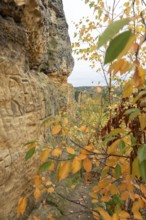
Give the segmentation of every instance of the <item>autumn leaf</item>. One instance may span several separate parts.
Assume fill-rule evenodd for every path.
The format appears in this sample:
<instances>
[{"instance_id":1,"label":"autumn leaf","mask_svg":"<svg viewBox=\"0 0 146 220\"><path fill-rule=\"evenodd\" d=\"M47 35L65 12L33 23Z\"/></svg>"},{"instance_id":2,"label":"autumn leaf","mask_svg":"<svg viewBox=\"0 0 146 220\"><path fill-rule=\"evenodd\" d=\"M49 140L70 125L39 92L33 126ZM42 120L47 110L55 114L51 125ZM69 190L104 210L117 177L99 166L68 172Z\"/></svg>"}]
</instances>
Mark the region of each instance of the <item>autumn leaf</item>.
<instances>
[{"instance_id":1,"label":"autumn leaf","mask_svg":"<svg viewBox=\"0 0 146 220\"><path fill-rule=\"evenodd\" d=\"M52 156L60 156L62 153L62 149L58 147L56 147L52 152Z\"/></svg>"},{"instance_id":2,"label":"autumn leaf","mask_svg":"<svg viewBox=\"0 0 146 220\"><path fill-rule=\"evenodd\" d=\"M133 82L134 86L138 88L142 86L143 86L143 85L145 81L145 74L146 76L144 69L142 67L138 67L135 72L133 78Z\"/></svg>"},{"instance_id":3,"label":"autumn leaf","mask_svg":"<svg viewBox=\"0 0 146 220\"><path fill-rule=\"evenodd\" d=\"M140 125L142 130L144 130L146 127L146 114L144 113L142 113L139 117Z\"/></svg>"},{"instance_id":4,"label":"autumn leaf","mask_svg":"<svg viewBox=\"0 0 146 220\"><path fill-rule=\"evenodd\" d=\"M113 144L109 146L108 149L108 154L117 153L117 149L120 141L120 139L117 140L112 143Z\"/></svg>"},{"instance_id":5,"label":"autumn leaf","mask_svg":"<svg viewBox=\"0 0 146 220\"><path fill-rule=\"evenodd\" d=\"M86 172L90 172L92 169L92 164L91 160L87 157L83 162L83 166Z\"/></svg>"},{"instance_id":6,"label":"autumn leaf","mask_svg":"<svg viewBox=\"0 0 146 220\"><path fill-rule=\"evenodd\" d=\"M87 156L86 154L78 154L80 155L76 156L76 159L80 160L84 160Z\"/></svg>"},{"instance_id":7,"label":"autumn leaf","mask_svg":"<svg viewBox=\"0 0 146 220\"><path fill-rule=\"evenodd\" d=\"M128 220L126 219L130 217L129 213L125 211L122 211L119 213L119 217L121 217L121 220L123 219L124 220Z\"/></svg>"},{"instance_id":8,"label":"autumn leaf","mask_svg":"<svg viewBox=\"0 0 146 220\"><path fill-rule=\"evenodd\" d=\"M123 90L123 98L129 97L132 93L133 91L133 83L130 79L129 81L125 83Z\"/></svg>"},{"instance_id":9,"label":"autumn leaf","mask_svg":"<svg viewBox=\"0 0 146 220\"><path fill-rule=\"evenodd\" d=\"M20 198L18 202L17 211L18 216L21 215L23 215L26 209L27 205L27 198L24 196L20 197Z\"/></svg>"},{"instance_id":10,"label":"autumn leaf","mask_svg":"<svg viewBox=\"0 0 146 220\"><path fill-rule=\"evenodd\" d=\"M74 174L78 172L81 168L81 161L76 158L74 158L72 164L72 173Z\"/></svg>"},{"instance_id":11,"label":"autumn leaf","mask_svg":"<svg viewBox=\"0 0 146 220\"><path fill-rule=\"evenodd\" d=\"M103 208L99 207L97 209L99 212L103 219L104 220L112 220L112 217L107 213L109 212L106 212Z\"/></svg>"},{"instance_id":12,"label":"autumn leaf","mask_svg":"<svg viewBox=\"0 0 146 220\"><path fill-rule=\"evenodd\" d=\"M47 149L43 151L40 156L40 160L43 162L47 160L50 152L51 152L52 149Z\"/></svg>"},{"instance_id":13,"label":"autumn leaf","mask_svg":"<svg viewBox=\"0 0 146 220\"><path fill-rule=\"evenodd\" d=\"M63 180L69 175L71 168L71 166L70 161L67 161L65 162L60 166L58 174L58 179L59 181Z\"/></svg>"},{"instance_id":14,"label":"autumn leaf","mask_svg":"<svg viewBox=\"0 0 146 220\"><path fill-rule=\"evenodd\" d=\"M34 197L37 202L40 197L41 195L41 192L39 188L37 187L36 186L34 193Z\"/></svg>"},{"instance_id":15,"label":"autumn leaf","mask_svg":"<svg viewBox=\"0 0 146 220\"><path fill-rule=\"evenodd\" d=\"M70 154L75 154L75 150L74 149L70 147L66 147L67 152Z\"/></svg>"},{"instance_id":16,"label":"autumn leaf","mask_svg":"<svg viewBox=\"0 0 146 220\"><path fill-rule=\"evenodd\" d=\"M60 126L62 125L57 125L53 127L52 130L52 135L56 135L60 132L62 127Z\"/></svg>"}]
</instances>

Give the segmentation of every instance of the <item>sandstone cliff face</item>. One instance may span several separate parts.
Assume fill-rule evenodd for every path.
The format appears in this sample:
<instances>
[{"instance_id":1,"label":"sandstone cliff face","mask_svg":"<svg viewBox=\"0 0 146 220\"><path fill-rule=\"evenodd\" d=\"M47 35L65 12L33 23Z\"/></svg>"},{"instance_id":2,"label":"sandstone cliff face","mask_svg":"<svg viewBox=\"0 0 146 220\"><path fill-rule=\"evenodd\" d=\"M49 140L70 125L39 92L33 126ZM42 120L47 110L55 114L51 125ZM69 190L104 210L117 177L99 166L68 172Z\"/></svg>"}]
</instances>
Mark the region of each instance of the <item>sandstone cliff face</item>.
<instances>
[{"instance_id":1,"label":"sandstone cliff face","mask_svg":"<svg viewBox=\"0 0 146 220\"><path fill-rule=\"evenodd\" d=\"M73 67L73 60L71 55L70 42L68 34L68 29L63 10L62 0L1 0L0 3L0 220L8 220L17 219L16 214L16 206L19 196L25 193L29 193L31 184L32 175L35 169L35 161L24 162L24 156L25 154L23 144L28 141L36 139L43 143L46 141L46 137L44 127L40 125L47 116L55 113L64 103L64 97L61 92L62 86L66 83L66 79Z\"/></svg>"}]
</instances>

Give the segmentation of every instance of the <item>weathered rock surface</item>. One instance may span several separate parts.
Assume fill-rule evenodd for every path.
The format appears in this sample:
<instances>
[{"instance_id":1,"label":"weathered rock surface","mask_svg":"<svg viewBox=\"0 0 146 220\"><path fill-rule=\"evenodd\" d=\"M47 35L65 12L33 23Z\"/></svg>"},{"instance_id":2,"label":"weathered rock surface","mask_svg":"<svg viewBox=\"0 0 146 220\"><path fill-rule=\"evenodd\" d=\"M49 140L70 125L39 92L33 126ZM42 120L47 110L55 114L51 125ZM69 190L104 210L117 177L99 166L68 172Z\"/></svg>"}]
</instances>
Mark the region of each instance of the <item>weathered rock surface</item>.
<instances>
[{"instance_id":1,"label":"weathered rock surface","mask_svg":"<svg viewBox=\"0 0 146 220\"><path fill-rule=\"evenodd\" d=\"M22 145L28 141L36 139L43 143L47 141L44 127L42 125L42 121L49 115L53 115L65 102L63 93L59 90L63 90L63 83L65 86L66 79L73 67L73 60L71 54L70 44L65 17L61 0L10 0L1 0L0 3L0 220L16 220L16 206L19 196L23 194L29 194L31 190L32 185L31 181L37 162L33 160L26 162L24 161L25 149Z\"/></svg>"}]
</instances>

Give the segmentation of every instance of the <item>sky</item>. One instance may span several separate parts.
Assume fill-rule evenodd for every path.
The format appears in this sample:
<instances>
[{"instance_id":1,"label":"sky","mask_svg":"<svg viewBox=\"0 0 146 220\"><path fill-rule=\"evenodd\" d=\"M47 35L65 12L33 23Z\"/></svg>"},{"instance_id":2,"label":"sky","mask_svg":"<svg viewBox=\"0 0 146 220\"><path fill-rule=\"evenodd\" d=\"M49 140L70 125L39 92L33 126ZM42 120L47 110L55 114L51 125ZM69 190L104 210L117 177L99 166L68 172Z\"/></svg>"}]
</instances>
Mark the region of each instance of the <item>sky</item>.
<instances>
[{"instance_id":1,"label":"sky","mask_svg":"<svg viewBox=\"0 0 146 220\"><path fill-rule=\"evenodd\" d=\"M73 71L69 77L68 80L69 84L70 83L74 86L97 86L99 81L102 82L103 82L103 78L97 73L92 69L89 67L89 63L84 61L78 61L75 55L73 54L75 62L75 65ZM88 6L84 4L84 1L82 0L63 0L64 10L66 17L67 22L69 26L69 33L71 40L72 41L73 41L73 37L76 30L72 22L74 22L78 23L80 19L84 16L88 16L92 18L92 13Z\"/></svg>"}]
</instances>

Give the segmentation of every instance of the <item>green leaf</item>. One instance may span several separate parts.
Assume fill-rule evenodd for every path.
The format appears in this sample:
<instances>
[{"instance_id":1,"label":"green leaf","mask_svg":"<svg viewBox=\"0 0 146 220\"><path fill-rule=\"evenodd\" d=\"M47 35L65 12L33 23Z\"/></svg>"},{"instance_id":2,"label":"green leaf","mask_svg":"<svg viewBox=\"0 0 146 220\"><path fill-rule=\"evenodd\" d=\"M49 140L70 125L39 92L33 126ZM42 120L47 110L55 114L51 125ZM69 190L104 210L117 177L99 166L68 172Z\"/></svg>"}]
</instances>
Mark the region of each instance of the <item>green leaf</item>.
<instances>
[{"instance_id":1,"label":"green leaf","mask_svg":"<svg viewBox=\"0 0 146 220\"><path fill-rule=\"evenodd\" d=\"M142 145L138 150L138 158L140 163L142 163L145 159L146 161L146 144Z\"/></svg>"},{"instance_id":2,"label":"green leaf","mask_svg":"<svg viewBox=\"0 0 146 220\"><path fill-rule=\"evenodd\" d=\"M132 177L135 178L135 177L140 178L141 175L139 174L141 174L140 169L138 158L136 157L133 162L132 165Z\"/></svg>"},{"instance_id":3,"label":"green leaf","mask_svg":"<svg viewBox=\"0 0 146 220\"><path fill-rule=\"evenodd\" d=\"M25 156L25 160L27 160L31 158L35 152L35 147L32 148L27 152Z\"/></svg>"},{"instance_id":4,"label":"green leaf","mask_svg":"<svg viewBox=\"0 0 146 220\"><path fill-rule=\"evenodd\" d=\"M125 146L126 148L125 144L126 143L122 140L121 139L118 145L119 150L123 152L125 151Z\"/></svg>"},{"instance_id":5,"label":"green leaf","mask_svg":"<svg viewBox=\"0 0 146 220\"><path fill-rule=\"evenodd\" d=\"M52 163L50 162L52 161L48 161L44 163L39 167L38 173L41 173L47 170L48 170L48 169Z\"/></svg>"},{"instance_id":6,"label":"green leaf","mask_svg":"<svg viewBox=\"0 0 146 220\"><path fill-rule=\"evenodd\" d=\"M132 120L137 117L140 112L141 111L137 108L132 108L127 110L126 110L125 114L130 114L129 117L130 120Z\"/></svg>"},{"instance_id":7,"label":"green leaf","mask_svg":"<svg viewBox=\"0 0 146 220\"><path fill-rule=\"evenodd\" d=\"M106 64L113 61L113 59L114 61L123 50L128 42L129 38L132 36L132 32L130 31L126 31L122 33L117 36L110 42L109 46L106 51L105 57L104 64Z\"/></svg>"},{"instance_id":8,"label":"green leaf","mask_svg":"<svg viewBox=\"0 0 146 220\"><path fill-rule=\"evenodd\" d=\"M117 178L119 178L121 174L121 167L118 163L116 167L115 166L115 171Z\"/></svg>"},{"instance_id":9,"label":"green leaf","mask_svg":"<svg viewBox=\"0 0 146 220\"><path fill-rule=\"evenodd\" d=\"M109 135L114 136L118 134L126 132L125 131L125 130L121 128L115 128L117 129L113 129L110 133Z\"/></svg>"},{"instance_id":10,"label":"green leaf","mask_svg":"<svg viewBox=\"0 0 146 220\"><path fill-rule=\"evenodd\" d=\"M142 177L142 178L144 181L145 183L146 181L146 160L142 160L144 161L139 164L140 173Z\"/></svg>"},{"instance_id":11,"label":"green leaf","mask_svg":"<svg viewBox=\"0 0 146 220\"><path fill-rule=\"evenodd\" d=\"M121 29L126 25L128 24L130 20L128 19L122 19L124 20L120 20L113 22L115 23L110 24L102 34L102 35L99 36L98 44L97 45L98 49L105 44L115 36L119 31Z\"/></svg>"}]
</instances>

